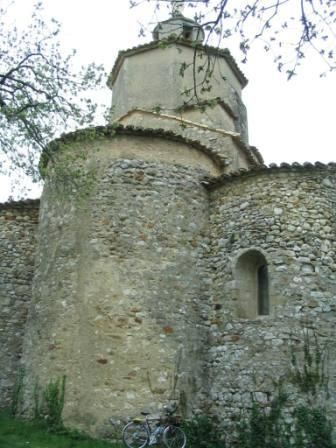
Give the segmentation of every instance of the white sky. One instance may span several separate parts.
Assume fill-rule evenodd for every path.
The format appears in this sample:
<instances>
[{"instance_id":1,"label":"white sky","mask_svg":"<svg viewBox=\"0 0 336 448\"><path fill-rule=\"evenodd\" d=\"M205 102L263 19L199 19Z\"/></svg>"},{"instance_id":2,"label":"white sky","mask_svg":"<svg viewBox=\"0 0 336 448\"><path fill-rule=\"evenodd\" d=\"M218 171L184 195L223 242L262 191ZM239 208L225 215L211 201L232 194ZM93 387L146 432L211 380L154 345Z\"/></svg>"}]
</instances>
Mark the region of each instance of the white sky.
<instances>
[{"instance_id":1,"label":"white sky","mask_svg":"<svg viewBox=\"0 0 336 448\"><path fill-rule=\"evenodd\" d=\"M243 98L248 111L250 144L257 146L263 155L266 163L287 161L291 162L318 161L327 162L336 160L334 129L336 125L336 115L334 111L336 102L336 73L330 74L325 78L320 78L319 74L323 68L317 65L319 61L313 57L307 59L298 76L288 82L284 75L278 73L270 56L262 51L256 50L250 53L248 63L240 66L249 80L249 85L244 89ZM147 1L142 8L129 9L127 0L43 0L46 12L57 19L62 23L62 42L70 48L76 48L83 63L94 62L103 63L109 73L119 50L135 46L150 40L150 33L146 39L138 38L139 22L151 24L148 28L154 28L155 18L152 7ZM30 17L33 0L17 0L19 7L18 12L20 19ZM6 178L0 176L0 201L5 201L10 193L10 181ZM227 45L238 61L242 58L234 43ZM111 97L110 90L105 90L104 98L109 104ZM36 197L40 192L34 188L29 196ZM163 17L167 17L169 12L164 10Z\"/></svg>"}]
</instances>

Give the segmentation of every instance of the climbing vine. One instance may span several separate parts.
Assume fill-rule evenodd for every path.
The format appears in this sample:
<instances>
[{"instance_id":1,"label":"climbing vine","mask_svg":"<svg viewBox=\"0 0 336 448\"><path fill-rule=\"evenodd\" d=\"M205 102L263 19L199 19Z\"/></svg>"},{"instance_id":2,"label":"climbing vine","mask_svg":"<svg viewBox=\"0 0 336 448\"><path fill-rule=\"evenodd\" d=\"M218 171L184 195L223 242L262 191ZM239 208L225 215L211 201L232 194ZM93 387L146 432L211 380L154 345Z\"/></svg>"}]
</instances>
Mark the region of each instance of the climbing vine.
<instances>
[{"instance_id":1,"label":"climbing vine","mask_svg":"<svg viewBox=\"0 0 336 448\"><path fill-rule=\"evenodd\" d=\"M291 350L291 361L292 369L290 377L291 382L297 386L301 392L308 396L315 397L319 391L324 391L328 394L328 376L326 372L326 362L328 355L327 347L322 347L315 333L313 333L311 337L307 328L302 330L303 340L303 355L300 360L299 360L292 344Z\"/></svg>"},{"instance_id":2,"label":"climbing vine","mask_svg":"<svg viewBox=\"0 0 336 448\"><path fill-rule=\"evenodd\" d=\"M272 446L278 448L305 448L309 447L328 448L336 448L332 438L333 430L332 421L328 416L327 409L317 403L323 393L326 401L329 397L327 368L328 352L327 346L322 346L316 334L311 330L303 327L300 339L304 342L301 352L295 351L295 341L291 347L291 369L284 376L274 383L276 392L273 398L266 406L253 398L251 411L238 424L237 431L240 448L264 448ZM295 387L291 393L285 392L286 387L290 390L289 386ZM299 394L297 396L295 388Z\"/></svg>"}]
</instances>

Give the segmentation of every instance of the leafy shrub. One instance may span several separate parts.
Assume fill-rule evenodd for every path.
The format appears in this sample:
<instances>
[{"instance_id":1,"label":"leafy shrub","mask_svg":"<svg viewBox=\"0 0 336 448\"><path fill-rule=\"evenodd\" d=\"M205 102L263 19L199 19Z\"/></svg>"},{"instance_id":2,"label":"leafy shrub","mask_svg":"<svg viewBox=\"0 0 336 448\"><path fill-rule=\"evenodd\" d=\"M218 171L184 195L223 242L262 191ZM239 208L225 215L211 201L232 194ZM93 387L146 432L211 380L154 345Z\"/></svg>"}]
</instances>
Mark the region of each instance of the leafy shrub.
<instances>
[{"instance_id":1,"label":"leafy shrub","mask_svg":"<svg viewBox=\"0 0 336 448\"><path fill-rule=\"evenodd\" d=\"M267 413L258 403L254 403L251 411L247 419L240 424L238 430L239 448L267 448L272 446L272 448L335 448L336 446L332 440L332 426L330 420L327 418L325 410L321 408L313 408L305 406L298 406L286 417L290 416L291 424L285 419L284 412L284 402L279 405L272 404L272 409Z\"/></svg>"},{"instance_id":2,"label":"leafy shrub","mask_svg":"<svg viewBox=\"0 0 336 448\"><path fill-rule=\"evenodd\" d=\"M65 376L63 376L61 380L50 381L43 393L44 402L46 415L46 419L49 427L52 429L58 429L63 427L62 417L62 413L64 405L65 391Z\"/></svg>"},{"instance_id":3,"label":"leafy shrub","mask_svg":"<svg viewBox=\"0 0 336 448\"><path fill-rule=\"evenodd\" d=\"M187 437L187 444L189 448L225 448L225 441L223 437L223 433L220 432L215 424L214 420L207 416L200 416L184 422L183 427Z\"/></svg>"},{"instance_id":4,"label":"leafy shrub","mask_svg":"<svg viewBox=\"0 0 336 448\"><path fill-rule=\"evenodd\" d=\"M42 421L46 423L50 430L55 431L59 431L64 430L62 418L65 396L65 375L61 379L51 380L43 391L41 393L38 383L35 384L33 395L34 395L34 419L38 421Z\"/></svg>"}]
</instances>

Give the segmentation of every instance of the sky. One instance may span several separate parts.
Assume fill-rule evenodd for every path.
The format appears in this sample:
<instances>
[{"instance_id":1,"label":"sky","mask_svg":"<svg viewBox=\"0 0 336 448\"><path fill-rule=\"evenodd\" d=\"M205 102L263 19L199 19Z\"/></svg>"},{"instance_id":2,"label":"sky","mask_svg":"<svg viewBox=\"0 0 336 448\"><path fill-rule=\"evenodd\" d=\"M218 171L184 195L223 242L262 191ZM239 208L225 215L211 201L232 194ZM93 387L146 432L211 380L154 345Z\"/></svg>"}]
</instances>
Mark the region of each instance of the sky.
<instances>
[{"instance_id":1,"label":"sky","mask_svg":"<svg viewBox=\"0 0 336 448\"><path fill-rule=\"evenodd\" d=\"M288 81L285 76L277 71L270 55L259 48L250 51L247 64L240 64L241 55L238 49L239 41L234 39L221 44L228 47L236 59L249 82L243 93L243 99L248 111L249 133L250 144L257 147L267 163L318 161L325 162L336 161L335 138L336 73L332 73L322 79L319 75L322 70L319 59L310 54L297 76ZM150 41L151 36L149 30L153 29L158 18L153 11L154 2L145 0L142 6L129 10L129 0L42 0L46 14L59 20L62 25L61 41L65 49L76 48L82 64L93 62L104 64L108 73L111 69L119 51ZM1 176L0 181L0 202L5 202L10 194L16 197L16 182L12 185L8 178ZM21 22L30 18L33 0L17 0L17 21ZM100 93L100 98L109 105L112 93L107 89ZM148 31L144 39L139 37L140 24L145 24ZM33 186L27 197L39 197L40 189ZM168 18L169 12L164 5L160 13L161 19ZM1 5L6 0L0 0Z\"/></svg>"}]
</instances>

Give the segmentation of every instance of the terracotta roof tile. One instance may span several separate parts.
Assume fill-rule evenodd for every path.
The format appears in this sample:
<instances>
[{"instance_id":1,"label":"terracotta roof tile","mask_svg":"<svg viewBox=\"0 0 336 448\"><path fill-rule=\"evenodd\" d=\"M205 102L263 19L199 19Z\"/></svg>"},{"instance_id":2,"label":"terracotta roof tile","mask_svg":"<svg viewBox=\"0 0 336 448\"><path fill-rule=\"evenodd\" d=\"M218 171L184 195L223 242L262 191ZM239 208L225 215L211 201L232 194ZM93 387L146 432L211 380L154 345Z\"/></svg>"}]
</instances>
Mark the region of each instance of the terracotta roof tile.
<instances>
[{"instance_id":1,"label":"terracotta roof tile","mask_svg":"<svg viewBox=\"0 0 336 448\"><path fill-rule=\"evenodd\" d=\"M263 165L256 166L250 169L242 169L228 174L224 174L218 177L208 178L204 179L202 183L210 189L215 189L220 186L237 178L240 178L258 175L259 173L268 174L273 174L276 172L296 172L321 171L329 171L336 172L336 162L322 163L318 161L314 163L305 162L301 164L297 162L290 163L284 162L279 165L272 163L269 166Z\"/></svg>"},{"instance_id":2,"label":"terracotta roof tile","mask_svg":"<svg viewBox=\"0 0 336 448\"><path fill-rule=\"evenodd\" d=\"M178 38L180 39L169 39L162 41L152 41L148 43L130 48L119 52L118 55L107 82L107 85L112 88L113 85L121 66L123 59L128 56L150 50L150 49L159 48L164 44L170 45L175 44L201 50L210 55L223 56L231 69L235 73L243 88L247 85L248 81L244 74L240 69L237 63L227 48L223 49L207 45L196 45L190 41Z\"/></svg>"}]
</instances>

